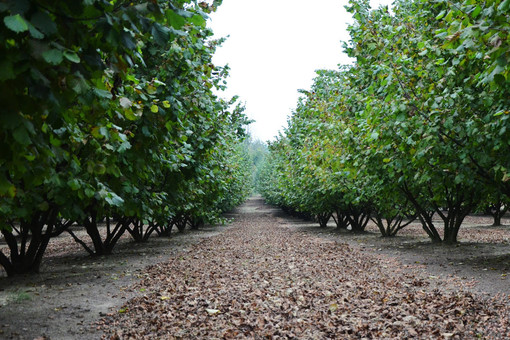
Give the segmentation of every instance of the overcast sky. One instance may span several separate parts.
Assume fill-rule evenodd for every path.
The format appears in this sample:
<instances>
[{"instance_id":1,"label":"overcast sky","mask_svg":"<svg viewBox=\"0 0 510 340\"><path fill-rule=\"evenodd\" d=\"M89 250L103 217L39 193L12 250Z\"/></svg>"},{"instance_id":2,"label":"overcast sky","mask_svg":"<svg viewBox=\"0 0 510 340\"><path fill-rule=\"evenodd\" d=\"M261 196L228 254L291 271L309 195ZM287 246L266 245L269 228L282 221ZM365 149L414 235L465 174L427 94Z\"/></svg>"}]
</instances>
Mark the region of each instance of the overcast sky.
<instances>
[{"instance_id":1,"label":"overcast sky","mask_svg":"<svg viewBox=\"0 0 510 340\"><path fill-rule=\"evenodd\" d=\"M296 106L299 95L298 89L308 89L311 85L317 69L336 69L338 64L346 64L350 61L343 52L341 41L347 41L349 37L346 30L348 23L352 22L350 14L346 12L343 6L347 4L348 0L247 0L224 0L217 12L211 15L210 26L217 37L229 37L222 47L217 50L214 61L218 66L228 64L231 68L227 91L221 95L227 98L237 94L246 105L246 114L256 122L249 127L253 138L265 141L273 139L286 123ZM372 6L377 7L381 4L390 4L392 0L371 0Z\"/></svg>"}]
</instances>

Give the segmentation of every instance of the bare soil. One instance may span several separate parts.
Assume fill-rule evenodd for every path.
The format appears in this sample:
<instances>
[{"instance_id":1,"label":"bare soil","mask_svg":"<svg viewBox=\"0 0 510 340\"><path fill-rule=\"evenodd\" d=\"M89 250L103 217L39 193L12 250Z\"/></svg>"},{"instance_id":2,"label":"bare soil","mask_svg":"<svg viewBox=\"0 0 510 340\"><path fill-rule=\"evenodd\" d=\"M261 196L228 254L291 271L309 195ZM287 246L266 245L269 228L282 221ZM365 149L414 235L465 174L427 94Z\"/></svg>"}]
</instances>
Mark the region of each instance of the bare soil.
<instances>
[{"instance_id":1,"label":"bare soil","mask_svg":"<svg viewBox=\"0 0 510 340\"><path fill-rule=\"evenodd\" d=\"M474 337L485 329L493 329L485 334L487 338L510 338L510 334L504 326L509 305L510 289L507 276L510 272L510 226L491 227L492 220L486 217L470 216L461 230L459 246L432 245L417 225L412 225L395 238L382 238L372 224L364 234L355 234L329 226L324 228L286 216L278 209L265 205L260 197L254 197L230 215L235 221L227 227L209 226L199 231L190 231L167 238L154 237L144 244L133 243L128 237L123 238L112 256L98 258L90 257L66 235L52 241L39 274L14 278L0 277L0 339L76 339L179 338L260 338L270 334L296 338L353 336L367 333L373 337L398 338L406 337L461 338ZM435 329L422 317L434 294L439 294L437 305L450 305L459 310L462 328L445 325ZM374 305L374 290L381 294L400 289L413 296L415 314L406 310L408 318L400 317L399 305L393 305L389 295ZM346 285L366 286L367 291L356 289L356 305L343 304L331 298L343 296ZM369 313L386 314L384 321ZM487 325L486 315L497 321ZM473 316L466 306L473 306ZM154 331L154 325L159 325L159 333ZM444 309L443 317L449 313L450 309ZM299 293L299 287L310 294ZM350 269L340 275L342 268ZM345 319L347 311L352 319Z\"/></svg>"}]
</instances>

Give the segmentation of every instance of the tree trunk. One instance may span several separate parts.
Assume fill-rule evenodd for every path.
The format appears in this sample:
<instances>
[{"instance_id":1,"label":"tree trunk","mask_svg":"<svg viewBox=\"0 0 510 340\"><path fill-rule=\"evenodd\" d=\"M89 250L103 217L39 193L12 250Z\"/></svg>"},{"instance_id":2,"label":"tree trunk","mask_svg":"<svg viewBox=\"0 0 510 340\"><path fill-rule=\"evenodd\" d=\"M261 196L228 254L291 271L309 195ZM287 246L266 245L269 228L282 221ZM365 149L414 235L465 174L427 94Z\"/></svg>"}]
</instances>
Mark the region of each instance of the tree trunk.
<instances>
[{"instance_id":1,"label":"tree trunk","mask_svg":"<svg viewBox=\"0 0 510 340\"><path fill-rule=\"evenodd\" d=\"M347 214L341 210L340 209L336 209L335 212L336 214L336 218L334 213L332 216L337 226L337 229L347 229L347 228L349 225L349 219Z\"/></svg>"},{"instance_id":2,"label":"tree trunk","mask_svg":"<svg viewBox=\"0 0 510 340\"><path fill-rule=\"evenodd\" d=\"M443 221L444 225L444 234L443 243L448 244L454 244L458 243L457 238L460 228L465 218L478 203L474 194L475 193L466 192L465 189L458 185L449 192L446 209L446 214L437 206L434 208Z\"/></svg>"},{"instance_id":3,"label":"tree trunk","mask_svg":"<svg viewBox=\"0 0 510 340\"><path fill-rule=\"evenodd\" d=\"M158 236L163 237L169 237L171 234L174 224L175 224L174 219L175 218L173 218L169 220L167 224L163 225L159 225L155 223L154 224L154 229L158 235Z\"/></svg>"},{"instance_id":4,"label":"tree trunk","mask_svg":"<svg viewBox=\"0 0 510 340\"><path fill-rule=\"evenodd\" d=\"M327 227L327 223L328 223L331 217L332 213L328 212L324 213L321 213L317 214L317 220L319 223L320 228L324 228Z\"/></svg>"},{"instance_id":5,"label":"tree trunk","mask_svg":"<svg viewBox=\"0 0 510 340\"><path fill-rule=\"evenodd\" d=\"M190 218L190 225L191 229L196 230L197 230L205 225L204 220L203 218L197 217L193 217L195 218Z\"/></svg>"},{"instance_id":6,"label":"tree trunk","mask_svg":"<svg viewBox=\"0 0 510 340\"><path fill-rule=\"evenodd\" d=\"M501 219L507 211L508 208L505 207L501 199L493 205L491 211L490 210L492 217L493 215L493 226L501 226Z\"/></svg>"},{"instance_id":7,"label":"tree trunk","mask_svg":"<svg viewBox=\"0 0 510 340\"><path fill-rule=\"evenodd\" d=\"M124 234L131 219L123 218L119 218L112 231L110 217L106 216L106 236L103 242L99 229L97 218L97 211L92 208L89 212L90 216L85 219L83 223L89 236L93 242L94 250L93 255L99 256L111 254L120 237ZM79 240L78 242L83 245Z\"/></svg>"},{"instance_id":8,"label":"tree trunk","mask_svg":"<svg viewBox=\"0 0 510 340\"><path fill-rule=\"evenodd\" d=\"M103 243L98 229L97 222L96 217L97 219L97 211L92 210L89 217L84 220L84 225L87 233L91 239L93 243L94 249L94 255L105 255L105 251L103 248Z\"/></svg>"},{"instance_id":9,"label":"tree trunk","mask_svg":"<svg viewBox=\"0 0 510 340\"><path fill-rule=\"evenodd\" d=\"M388 237L390 236L386 228L385 227L382 217L377 213L376 213L372 220L377 226L383 237Z\"/></svg>"},{"instance_id":10,"label":"tree trunk","mask_svg":"<svg viewBox=\"0 0 510 340\"><path fill-rule=\"evenodd\" d=\"M50 209L46 211L34 213L29 221L20 221L19 231L14 228L10 231L5 229L1 231L10 250L10 258L0 252L0 263L4 268L8 276L31 273L39 273L41 263L48 244L53 234L58 214L56 209ZM18 233L21 240L19 245L13 231ZM68 226L66 223L62 228ZM60 234L60 231L55 232Z\"/></svg>"},{"instance_id":11,"label":"tree trunk","mask_svg":"<svg viewBox=\"0 0 510 340\"><path fill-rule=\"evenodd\" d=\"M492 226L499 226L503 225L501 223L501 216L502 218L501 214L494 214L494 220Z\"/></svg>"},{"instance_id":12,"label":"tree trunk","mask_svg":"<svg viewBox=\"0 0 510 340\"><path fill-rule=\"evenodd\" d=\"M146 242L154 230L154 225L150 224L146 227L144 225L142 220L136 219L127 219L125 223L126 230L129 232L135 242L139 243Z\"/></svg>"},{"instance_id":13,"label":"tree trunk","mask_svg":"<svg viewBox=\"0 0 510 340\"><path fill-rule=\"evenodd\" d=\"M188 223L186 216L182 215L181 215L175 220L175 224L179 232L183 233L187 225L187 221Z\"/></svg>"},{"instance_id":14,"label":"tree trunk","mask_svg":"<svg viewBox=\"0 0 510 340\"><path fill-rule=\"evenodd\" d=\"M409 201L414 207L417 213L417 216L421 223L423 229L427 234L433 243L441 243L442 241L441 237L438 232L432 220L432 217L434 213L432 210L432 212L419 202L413 193L411 192L406 183L404 183L401 189Z\"/></svg>"},{"instance_id":15,"label":"tree trunk","mask_svg":"<svg viewBox=\"0 0 510 340\"><path fill-rule=\"evenodd\" d=\"M355 206L351 205L348 209L348 219L351 226L353 232L357 232L359 233L364 231L370 219L370 213L369 209L363 207Z\"/></svg>"},{"instance_id":16,"label":"tree trunk","mask_svg":"<svg viewBox=\"0 0 510 340\"><path fill-rule=\"evenodd\" d=\"M441 243L442 241L441 237L434 224L432 220L433 212L432 212L423 211L418 213L418 218L420 221L422 225L423 230L425 231L433 243Z\"/></svg>"}]
</instances>

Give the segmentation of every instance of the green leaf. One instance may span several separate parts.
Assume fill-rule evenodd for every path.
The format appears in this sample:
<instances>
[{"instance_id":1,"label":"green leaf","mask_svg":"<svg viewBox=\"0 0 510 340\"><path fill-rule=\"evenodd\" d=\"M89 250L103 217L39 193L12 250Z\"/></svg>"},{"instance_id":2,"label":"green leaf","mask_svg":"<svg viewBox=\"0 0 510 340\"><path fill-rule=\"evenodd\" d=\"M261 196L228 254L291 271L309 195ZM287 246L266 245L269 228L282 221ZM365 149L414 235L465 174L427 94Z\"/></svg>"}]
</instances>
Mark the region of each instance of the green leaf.
<instances>
[{"instance_id":1,"label":"green leaf","mask_svg":"<svg viewBox=\"0 0 510 340\"><path fill-rule=\"evenodd\" d=\"M85 194L88 198L92 198L95 194L95 191L89 188L86 188L85 190Z\"/></svg>"},{"instance_id":2,"label":"green leaf","mask_svg":"<svg viewBox=\"0 0 510 340\"><path fill-rule=\"evenodd\" d=\"M169 29L169 33L170 32L176 35L181 36L187 36L188 34L183 30L179 30L175 29L172 27L170 27Z\"/></svg>"},{"instance_id":3,"label":"green leaf","mask_svg":"<svg viewBox=\"0 0 510 340\"><path fill-rule=\"evenodd\" d=\"M31 140L29 135L25 127L21 126L20 126L13 131L13 136L16 141L21 144L26 146L27 145L31 144Z\"/></svg>"},{"instance_id":4,"label":"green leaf","mask_svg":"<svg viewBox=\"0 0 510 340\"><path fill-rule=\"evenodd\" d=\"M435 19L438 20L442 19L446 13L446 11L444 10L442 11L437 15Z\"/></svg>"},{"instance_id":5,"label":"green leaf","mask_svg":"<svg viewBox=\"0 0 510 340\"><path fill-rule=\"evenodd\" d=\"M508 12L510 9L510 0L504 0L498 7L498 11L502 12L504 14L508 14Z\"/></svg>"},{"instance_id":6,"label":"green leaf","mask_svg":"<svg viewBox=\"0 0 510 340\"><path fill-rule=\"evenodd\" d=\"M100 89L98 88L94 88L94 90L93 90L96 95L102 98L110 99L112 98L112 94L109 91Z\"/></svg>"},{"instance_id":7,"label":"green leaf","mask_svg":"<svg viewBox=\"0 0 510 340\"><path fill-rule=\"evenodd\" d=\"M42 53L42 56L47 63L54 65L59 65L63 60L63 55L61 51L57 49L51 49Z\"/></svg>"},{"instance_id":8,"label":"green leaf","mask_svg":"<svg viewBox=\"0 0 510 340\"><path fill-rule=\"evenodd\" d=\"M17 14L15 15L8 16L4 18L4 24L12 31L19 33L27 31L29 28L27 23L23 17L20 16L22 15Z\"/></svg>"},{"instance_id":9,"label":"green leaf","mask_svg":"<svg viewBox=\"0 0 510 340\"><path fill-rule=\"evenodd\" d=\"M35 158L35 155L31 154L26 154L24 155L25 159L28 159L26 160L31 161L35 160L36 156Z\"/></svg>"},{"instance_id":10,"label":"green leaf","mask_svg":"<svg viewBox=\"0 0 510 340\"><path fill-rule=\"evenodd\" d=\"M52 133L50 136L50 143L55 146L58 147L62 145L62 141L60 139L56 138L55 137Z\"/></svg>"},{"instance_id":11,"label":"green leaf","mask_svg":"<svg viewBox=\"0 0 510 340\"><path fill-rule=\"evenodd\" d=\"M156 87L152 85L148 85L147 88L147 93L152 94L156 93L157 91Z\"/></svg>"},{"instance_id":12,"label":"green leaf","mask_svg":"<svg viewBox=\"0 0 510 340\"><path fill-rule=\"evenodd\" d=\"M496 61L498 66L504 67L506 66L508 62L507 61L507 57L506 59L505 55L501 55Z\"/></svg>"},{"instance_id":13,"label":"green leaf","mask_svg":"<svg viewBox=\"0 0 510 340\"><path fill-rule=\"evenodd\" d=\"M151 31L154 38L154 41L158 44L162 46L166 45L168 43L170 36L170 29L161 25L157 23L154 23Z\"/></svg>"},{"instance_id":14,"label":"green leaf","mask_svg":"<svg viewBox=\"0 0 510 340\"><path fill-rule=\"evenodd\" d=\"M452 20L453 12L451 9L446 16L445 20L449 22L450 21Z\"/></svg>"},{"instance_id":15,"label":"green leaf","mask_svg":"<svg viewBox=\"0 0 510 340\"><path fill-rule=\"evenodd\" d=\"M15 197L16 193L16 189L14 185L10 182L2 175L1 177L0 175L0 197L4 196L12 198Z\"/></svg>"},{"instance_id":16,"label":"green leaf","mask_svg":"<svg viewBox=\"0 0 510 340\"><path fill-rule=\"evenodd\" d=\"M156 113L160 110L159 109L157 105L153 104L150 109L151 109L151 112Z\"/></svg>"},{"instance_id":17,"label":"green leaf","mask_svg":"<svg viewBox=\"0 0 510 340\"><path fill-rule=\"evenodd\" d=\"M180 29L185 25L186 21L186 19L181 16L171 9L168 9L165 14L170 25L176 29Z\"/></svg>"},{"instance_id":18,"label":"green leaf","mask_svg":"<svg viewBox=\"0 0 510 340\"><path fill-rule=\"evenodd\" d=\"M36 39L42 39L44 38L44 34L40 32L37 28L35 28L32 24L28 23L29 31L31 36Z\"/></svg>"},{"instance_id":19,"label":"green leaf","mask_svg":"<svg viewBox=\"0 0 510 340\"><path fill-rule=\"evenodd\" d=\"M76 53L69 51L64 51L63 54L65 58L74 63L80 63L80 58Z\"/></svg>"},{"instance_id":20,"label":"green leaf","mask_svg":"<svg viewBox=\"0 0 510 340\"><path fill-rule=\"evenodd\" d=\"M105 198L106 202L113 206L121 206L124 202L124 200L120 197L114 193L109 192Z\"/></svg>"},{"instance_id":21,"label":"green leaf","mask_svg":"<svg viewBox=\"0 0 510 340\"><path fill-rule=\"evenodd\" d=\"M202 16L197 14L198 15L194 15L190 20L195 26L204 27L206 26L206 21Z\"/></svg>"},{"instance_id":22,"label":"green leaf","mask_svg":"<svg viewBox=\"0 0 510 340\"><path fill-rule=\"evenodd\" d=\"M101 139L105 137L101 132L101 131L100 127L96 126L97 127L93 127L91 131L92 136L98 139Z\"/></svg>"},{"instance_id":23,"label":"green leaf","mask_svg":"<svg viewBox=\"0 0 510 340\"><path fill-rule=\"evenodd\" d=\"M101 175L106 173L106 168L104 164L95 164L94 168L94 172L97 174Z\"/></svg>"},{"instance_id":24,"label":"green leaf","mask_svg":"<svg viewBox=\"0 0 510 340\"><path fill-rule=\"evenodd\" d=\"M140 118L141 115L138 115L134 113L131 109L126 109L128 110L124 110L124 115L128 120L133 121L134 121Z\"/></svg>"},{"instance_id":25,"label":"green leaf","mask_svg":"<svg viewBox=\"0 0 510 340\"><path fill-rule=\"evenodd\" d=\"M482 7L479 5L477 5L473 11L472 14L473 18L479 17L478 16L482 10Z\"/></svg>"},{"instance_id":26,"label":"green leaf","mask_svg":"<svg viewBox=\"0 0 510 340\"><path fill-rule=\"evenodd\" d=\"M130 142L126 141L124 142L119 146L118 151L119 152L123 152L131 148L131 146Z\"/></svg>"},{"instance_id":27,"label":"green leaf","mask_svg":"<svg viewBox=\"0 0 510 340\"><path fill-rule=\"evenodd\" d=\"M68 186L74 191L78 190L80 187L80 182L76 179L72 179L67 182Z\"/></svg>"}]
</instances>

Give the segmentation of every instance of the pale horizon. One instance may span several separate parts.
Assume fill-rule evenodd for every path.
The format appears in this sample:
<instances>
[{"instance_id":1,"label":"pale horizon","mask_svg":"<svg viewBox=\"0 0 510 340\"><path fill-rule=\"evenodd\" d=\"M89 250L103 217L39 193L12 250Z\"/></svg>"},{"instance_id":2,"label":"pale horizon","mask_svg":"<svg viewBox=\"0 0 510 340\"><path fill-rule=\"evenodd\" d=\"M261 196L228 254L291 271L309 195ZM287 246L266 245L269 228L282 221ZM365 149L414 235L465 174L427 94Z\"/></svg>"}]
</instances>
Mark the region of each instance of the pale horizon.
<instances>
[{"instance_id":1,"label":"pale horizon","mask_svg":"<svg viewBox=\"0 0 510 340\"><path fill-rule=\"evenodd\" d=\"M346 29L352 18L345 10L346 0L317 0L312 7L309 1L301 0L224 0L217 12L212 14L209 23L217 38L229 36L222 46L217 51L213 59L214 63L218 65L228 64L231 68L228 83L228 89L219 95L227 98L238 94L241 102L245 103L247 116L254 121L249 128L252 138L263 141L274 140L276 135L287 125L287 119L295 109L299 96L298 89L310 89L317 69L337 69L339 64L347 64L351 62L343 52L342 41L349 41L349 36ZM371 0L372 7L376 8L380 4L387 5L392 2L388 0Z\"/></svg>"}]
</instances>

